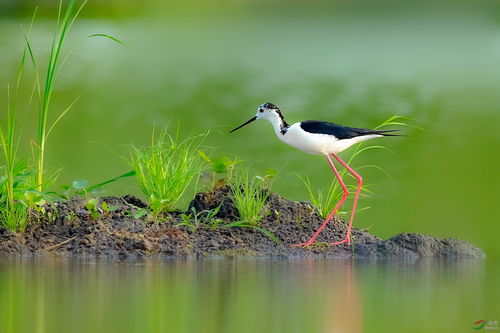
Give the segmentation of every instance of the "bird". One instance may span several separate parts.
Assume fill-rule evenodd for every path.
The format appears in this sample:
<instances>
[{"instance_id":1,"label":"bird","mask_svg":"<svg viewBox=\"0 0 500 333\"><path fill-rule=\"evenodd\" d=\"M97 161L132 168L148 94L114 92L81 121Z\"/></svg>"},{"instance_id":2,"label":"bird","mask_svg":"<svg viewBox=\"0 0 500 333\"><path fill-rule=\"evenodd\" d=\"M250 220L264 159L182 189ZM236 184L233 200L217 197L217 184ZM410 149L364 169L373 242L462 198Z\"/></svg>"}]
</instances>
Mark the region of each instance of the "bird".
<instances>
[{"instance_id":1,"label":"bird","mask_svg":"<svg viewBox=\"0 0 500 333\"><path fill-rule=\"evenodd\" d=\"M349 192L333 162L330 155L333 157L356 178L357 184L350 217L345 238L343 240L330 243L333 245L338 245L346 243L351 244L351 232L358 200L364 179L343 160L338 155L339 153L358 143L376 138L391 136L402 136L392 132L399 131L394 129L382 130L349 127L326 121L308 120L295 123L291 125L287 123L281 110L274 103L265 103L258 106L256 115L241 125L228 132L232 133L241 128L257 120L268 120L272 125L276 135L281 141L306 153L325 156L334 174L341 186L343 191L342 197L312 237L306 242L293 245L299 247L306 247L311 245L341 206L349 195Z\"/></svg>"}]
</instances>

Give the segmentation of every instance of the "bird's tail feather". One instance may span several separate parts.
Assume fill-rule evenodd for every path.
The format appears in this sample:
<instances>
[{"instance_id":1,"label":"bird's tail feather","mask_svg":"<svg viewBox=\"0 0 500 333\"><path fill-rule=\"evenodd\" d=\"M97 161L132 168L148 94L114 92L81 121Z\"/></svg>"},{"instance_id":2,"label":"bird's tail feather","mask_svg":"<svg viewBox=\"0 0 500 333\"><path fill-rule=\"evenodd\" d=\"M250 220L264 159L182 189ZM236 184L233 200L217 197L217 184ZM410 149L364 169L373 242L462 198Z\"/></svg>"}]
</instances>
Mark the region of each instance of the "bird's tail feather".
<instances>
[{"instance_id":1,"label":"bird's tail feather","mask_svg":"<svg viewBox=\"0 0 500 333\"><path fill-rule=\"evenodd\" d=\"M393 132L401 131L397 129L396 129L393 129L389 130L372 130L368 133L365 134L376 134L386 136L405 136L407 135L401 134L393 134Z\"/></svg>"}]
</instances>

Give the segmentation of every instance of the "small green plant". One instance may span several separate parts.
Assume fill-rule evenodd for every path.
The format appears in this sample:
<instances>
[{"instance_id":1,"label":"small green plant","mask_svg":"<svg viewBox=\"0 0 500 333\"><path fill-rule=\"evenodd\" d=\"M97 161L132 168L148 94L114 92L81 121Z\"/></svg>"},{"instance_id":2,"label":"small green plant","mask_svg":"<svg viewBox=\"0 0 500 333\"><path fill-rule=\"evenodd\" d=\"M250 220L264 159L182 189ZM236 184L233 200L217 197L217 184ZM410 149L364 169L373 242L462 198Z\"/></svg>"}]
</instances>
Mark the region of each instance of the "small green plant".
<instances>
[{"instance_id":1,"label":"small green plant","mask_svg":"<svg viewBox=\"0 0 500 333\"><path fill-rule=\"evenodd\" d=\"M70 199L70 194L72 189L76 190L79 193L84 196L85 200L85 207L90 214L93 219L98 219L99 217L100 208L98 206L98 198L92 195L98 194L96 192L92 191L88 188L88 181L84 179L78 179L72 182L72 188L66 185L62 187L65 189L65 190L61 196L68 200Z\"/></svg>"},{"instance_id":2,"label":"small green plant","mask_svg":"<svg viewBox=\"0 0 500 333\"><path fill-rule=\"evenodd\" d=\"M131 171L97 184L89 186L88 180L82 179L78 179L73 181L71 185L63 185L63 192L60 194L53 193L58 200L70 200L71 197L75 195L81 196L85 198L85 206L93 219L97 219L99 217L99 213L110 213L118 208L115 206L108 206L107 202L103 202L99 208L97 196L103 192L102 187L117 180L135 175L135 171Z\"/></svg>"},{"instance_id":3,"label":"small green plant","mask_svg":"<svg viewBox=\"0 0 500 333\"><path fill-rule=\"evenodd\" d=\"M194 179L196 179L204 167L203 159L198 152L204 138L209 134L206 133L180 140L178 131L175 137L171 137L165 129L161 134L157 140L153 131L150 147L144 148L131 147L129 162L130 166L134 169L142 191L148 198L152 212L155 218L160 214L175 210L176 205Z\"/></svg>"},{"instance_id":4,"label":"small green plant","mask_svg":"<svg viewBox=\"0 0 500 333\"><path fill-rule=\"evenodd\" d=\"M118 205L109 205L106 201L102 201L101 206L102 213L104 218L109 217L112 213L112 212L116 211L119 207Z\"/></svg>"},{"instance_id":5,"label":"small green plant","mask_svg":"<svg viewBox=\"0 0 500 333\"><path fill-rule=\"evenodd\" d=\"M135 171L130 171L120 175L94 185L90 185L86 179L77 179L72 182L71 186L67 185L62 185L63 193L58 193L50 192L59 198L64 200L68 200L75 195L82 196L88 196L92 195L96 196L100 194L104 191L103 188L106 185L124 178L130 177L135 175Z\"/></svg>"},{"instance_id":6,"label":"small green plant","mask_svg":"<svg viewBox=\"0 0 500 333\"><path fill-rule=\"evenodd\" d=\"M207 162L210 167L210 170L207 170L201 177L205 187L210 191L214 189L219 188L231 182L234 170L236 165L242 161L238 159L232 159L226 156L222 156L213 158L208 157L205 152L200 150L199 153L203 160Z\"/></svg>"},{"instance_id":7,"label":"small green plant","mask_svg":"<svg viewBox=\"0 0 500 333\"><path fill-rule=\"evenodd\" d=\"M39 223L41 215L45 215L49 221L54 221L57 216L57 207L52 203L59 198L52 192L39 192L34 185L33 179L35 178L35 169L29 165L27 161L19 161L16 165L11 175L5 175L0 178L0 224L4 224L8 228L15 231L23 231L26 227L28 223L32 222L34 217ZM45 180L54 180L56 176L55 173L51 178ZM12 177L13 182L9 182L9 177ZM10 208L14 211L9 212ZM23 208L25 212L22 212Z\"/></svg>"},{"instance_id":8,"label":"small green plant","mask_svg":"<svg viewBox=\"0 0 500 333\"><path fill-rule=\"evenodd\" d=\"M237 227L254 229L260 232L274 241L280 244L280 240L270 231L255 225L251 225L244 221L238 221L229 223L225 223L222 219L216 218L216 216L221 206L219 206L213 209L197 212L192 206L190 213L187 214L185 213L181 215L181 222L177 225L182 225L190 227L194 230L200 228L209 228L213 229L218 228L232 228Z\"/></svg>"},{"instance_id":9,"label":"small green plant","mask_svg":"<svg viewBox=\"0 0 500 333\"><path fill-rule=\"evenodd\" d=\"M143 217L148 215L149 211L147 209L143 208L137 208L134 214L133 213L133 218L136 219L141 219Z\"/></svg>"},{"instance_id":10,"label":"small green plant","mask_svg":"<svg viewBox=\"0 0 500 333\"><path fill-rule=\"evenodd\" d=\"M256 176L251 178L249 175L249 171L247 170L241 174L237 174L230 185L231 191L231 198L240 215L241 220L246 223L253 226L257 226L263 217L262 210L269 195L269 186L276 173L274 171L270 171L263 177Z\"/></svg>"},{"instance_id":11,"label":"small green plant","mask_svg":"<svg viewBox=\"0 0 500 333\"><path fill-rule=\"evenodd\" d=\"M343 190L337 180L333 179L329 187L319 189L316 195L314 194L311 182L308 177L303 177L297 176L304 184L307 190L312 203L322 218L326 218L334 208L336 204L341 198L343 194ZM387 147L380 145L364 145L364 143L360 143L355 148L350 156L347 160L347 164L351 164L360 154L372 149L388 149ZM411 118L400 116L392 116L374 129L379 129L388 126L409 126L408 122ZM371 164L373 165L365 165L358 168L374 168L379 170L389 176L381 167ZM351 177L353 176L344 168L339 173L343 179L347 174ZM372 193L367 188L367 186L363 185L361 193L366 195ZM351 192L355 191L356 186L347 184L348 191ZM342 215L346 214L346 212L338 210L337 214ZM413 126L411 126L417 128L419 127ZM361 210L367 209L367 207Z\"/></svg>"},{"instance_id":12,"label":"small green plant","mask_svg":"<svg viewBox=\"0 0 500 333\"><path fill-rule=\"evenodd\" d=\"M190 211L187 215L186 213L181 214L181 222L177 225L182 225L191 227L192 229L196 229L202 227L212 228L216 228L220 226L223 222L222 220L215 217L220 209L221 205L215 208L210 210L204 210L200 212L197 212L194 207L191 207Z\"/></svg>"},{"instance_id":13,"label":"small green plant","mask_svg":"<svg viewBox=\"0 0 500 333\"><path fill-rule=\"evenodd\" d=\"M57 214L57 207L52 203L55 197L52 192L40 192L33 187L34 169L28 165L26 161L21 161L16 164L12 174L13 182L9 184L7 175L0 177L0 223L4 224L8 229L19 231L23 231L29 222L33 221L33 216L39 222L41 215L46 215L50 222L54 220ZM9 190L13 199L13 203L9 203Z\"/></svg>"},{"instance_id":14,"label":"small green plant","mask_svg":"<svg viewBox=\"0 0 500 333\"><path fill-rule=\"evenodd\" d=\"M24 199L17 201L25 203L28 208L31 214L30 219L31 221L33 215L36 219L39 223L41 215L45 214L46 210L45 205L47 204L47 200L45 199L43 194L35 190L29 190L24 193Z\"/></svg>"},{"instance_id":15,"label":"small green plant","mask_svg":"<svg viewBox=\"0 0 500 333\"><path fill-rule=\"evenodd\" d=\"M107 213L110 212L112 212L118 209L120 207L116 205L110 205L105 201L103 201L101 205L102 210Z\"/></svg>"},{"instance_id":16,"label":"small green plant","mask_svg":"<svg viewBox=\"0 0 500 333\"><path fill-rule=\"evenodd\" d=\"M90 198L86 200L85 205L86 209L89 211L90 215L93 219L97 219L99 218L99 214L98 199L94 197L95 198Z\"/></svg>"}]
</instances>

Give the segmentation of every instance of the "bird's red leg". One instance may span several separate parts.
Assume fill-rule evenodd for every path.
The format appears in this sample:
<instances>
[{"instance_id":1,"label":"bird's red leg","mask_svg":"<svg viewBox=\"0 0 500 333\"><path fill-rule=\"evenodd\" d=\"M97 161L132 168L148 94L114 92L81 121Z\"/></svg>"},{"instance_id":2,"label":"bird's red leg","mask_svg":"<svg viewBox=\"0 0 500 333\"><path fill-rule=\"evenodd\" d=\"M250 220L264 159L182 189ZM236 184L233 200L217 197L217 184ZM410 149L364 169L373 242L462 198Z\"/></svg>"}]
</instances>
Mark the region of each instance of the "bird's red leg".
<instances>
[{"instance_id":1,"label":"bird's red leg","mask_svg":"<svg viewBox=\"0 0 500 333\"><path fill-rule=\"evenodd\" d=\"M291 246L307 246L312 244L323 229L332 218L337 211L343 203L347 197L349 193L346 186L337 170L336 169L329 155L325 154L326 157L333 171L341 186L343 190L343 195L341 199L330 213L323 223L312 237L307 242L293 245ZM335 155L332 156L336 157Z\"/></svg>"},{"instance_id":2,"label":"bird's red leg","mask_svg":"<svg viewBox=\"0 0 500 333\"><path fill-rule=\"evenodd\" d=\"M357 173L345 162L339 157L337 155L333 154L331 155L348 170L357 180L357 188L355 194L354 200L349 223L348 225L346 237L343 241L333 242L332 245L337 245L341 244L346 243L346 242L350 244L350 236L354 217L357 205L358 200L360 193L362 185L362 177Z\"/></svg>"}]
</instances>

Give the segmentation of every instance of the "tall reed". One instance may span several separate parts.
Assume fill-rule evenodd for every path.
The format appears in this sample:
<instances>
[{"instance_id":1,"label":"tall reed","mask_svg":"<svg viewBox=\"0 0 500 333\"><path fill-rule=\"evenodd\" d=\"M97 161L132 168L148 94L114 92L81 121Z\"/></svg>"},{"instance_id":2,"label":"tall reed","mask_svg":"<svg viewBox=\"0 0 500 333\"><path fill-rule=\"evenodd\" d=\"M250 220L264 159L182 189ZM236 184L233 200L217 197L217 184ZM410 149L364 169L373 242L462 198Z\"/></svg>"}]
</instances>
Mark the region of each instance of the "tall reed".
<instances>
[{"instance_id":1,"label":"tall reed","mask_svg":"<svg viewBox=\"0 0 500 333\"><path fill-rule=\"evenodd\" d=\"M66 9L63 14L63 2L60 0L57 21L56 32L54 35L52 42L43 91L40 91L40 84L38 84L38 91L40 102L38 114L38 125L36 145L37 152L37 163L36 184L39 191L43 190L43 180L46 142L51 130L60 119L68 112L72 105L60 114L51 126L47 131L47 120L49 112L49 108L55 81L57 77L59 63L64 42L71 27L87 1L85 0L78 8L75 0L70 0ZM37 77L37 82L39 82L39 77L36 62L29 41L26 40L33 64Z\"/></svg>"},{"instance_id":2,"label":"tall reed","mask_svg":"<svg viewBox=\"0 0 500 333\"><path fill-rule=\"evenodd\" d=\"M77 45L62 59L62 49L69 32L77 18L87 2L87 0L82 1L80 5L77 5L78 0L70 0L65 9L63 9L63 1L61 0L59 4L57 19L56 28L52 41L43 89L37 64L29 39L25 36L26 44L35 72L35 78L36 90L38 94L39 104L36 143L36 186L39 191L43 191L45 164L45 155L47 138L55 126L72 108L76 102L75 100L55 118L52 124L48 125L48 116L50 112L50 104L53 93L55 81L62 67L67 59L75 49ZM102 37L107 38L121 44L124 43L116 38L102 33L89 35L88 37Z\"/></svg>"}]
</instances>

